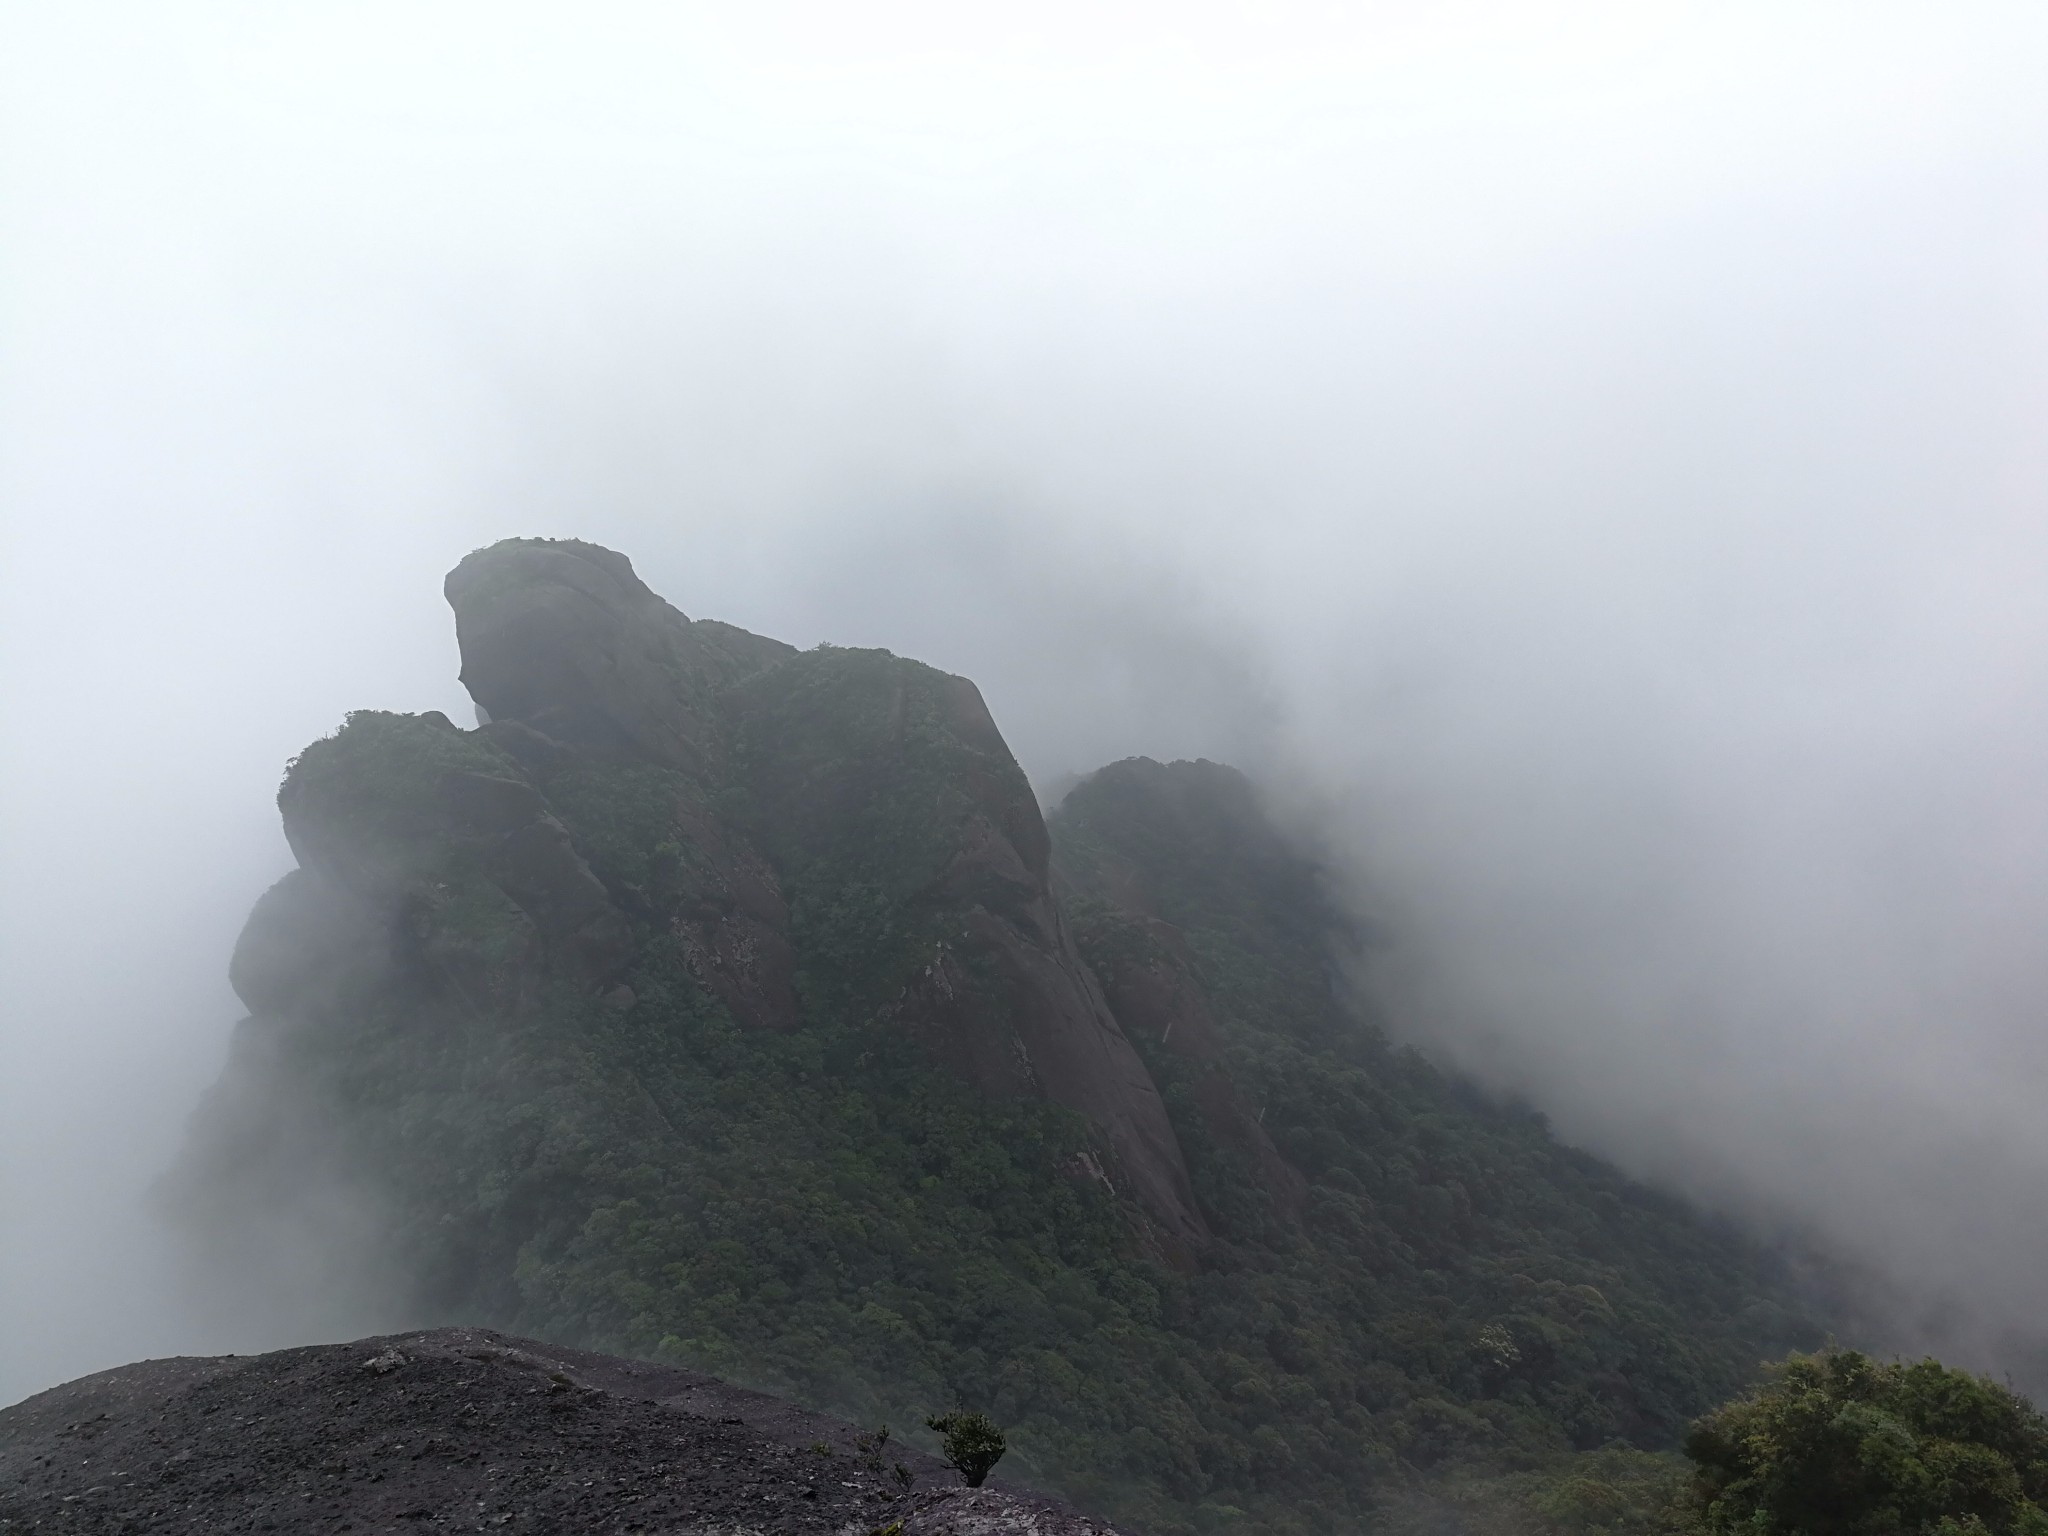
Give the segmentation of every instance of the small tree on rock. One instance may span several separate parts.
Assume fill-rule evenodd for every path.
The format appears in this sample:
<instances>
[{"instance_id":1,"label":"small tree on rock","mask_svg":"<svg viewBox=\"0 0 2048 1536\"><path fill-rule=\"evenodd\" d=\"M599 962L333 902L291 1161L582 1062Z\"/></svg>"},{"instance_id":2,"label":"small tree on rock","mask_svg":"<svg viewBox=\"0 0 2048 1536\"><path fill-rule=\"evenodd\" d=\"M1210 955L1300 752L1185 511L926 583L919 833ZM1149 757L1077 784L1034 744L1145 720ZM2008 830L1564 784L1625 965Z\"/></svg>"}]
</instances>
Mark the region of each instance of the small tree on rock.
<instances>
[{"instance_id":1,"label":"small tree on rock","mask_svg":"<svg viewBox=\"0 0 2048 1536\"><path fill-rule=\"evenodd\" d=\"M969 1487L979 1487L990 1471L1006 1452L1006 1441L1001 1431L989 1417L981 1412L956 1411L943 1416L926 1418L927 1426L942 1436L944 1453L949 1464L955 1468Z\"/></svg>"}]
</instances>

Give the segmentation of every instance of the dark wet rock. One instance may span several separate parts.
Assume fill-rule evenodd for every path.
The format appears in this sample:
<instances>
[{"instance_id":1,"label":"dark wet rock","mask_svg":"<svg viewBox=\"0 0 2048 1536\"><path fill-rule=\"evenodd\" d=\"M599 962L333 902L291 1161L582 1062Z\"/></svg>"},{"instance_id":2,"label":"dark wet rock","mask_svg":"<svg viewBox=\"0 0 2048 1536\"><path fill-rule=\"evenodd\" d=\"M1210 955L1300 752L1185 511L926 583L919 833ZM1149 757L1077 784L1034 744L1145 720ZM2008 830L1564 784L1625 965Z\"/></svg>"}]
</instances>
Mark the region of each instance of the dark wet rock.
<instances>
[{"instance_id":1,"label":"dark wet rock","mask_svg":"<svg viewBox=\"0 0 2048 1536\"><path fill-rule=\"evenodd\" d=\"M1123 1186L1177 1253L1206 1240L1174 1134L1156 1090L1083 967L1050 889L1050 839L1034 797L973 682L878 651L801 652L723 624L691 621L644 586L622 555L573 541L509 541L469 556L447 579L463 655L463 679L514 753L553 759L526 737L641 757L683 771L702 793L679 787L668 815L682 864L666 918L694 977L746 1025L789 1031L803 1018L794 978L804 961L784 887L873 884L898 908L936 919L930 955L891 982L910 1026L936 1037L940 1052L989 1093L1043 1096L1101 1127ZM443 779L441 794L467 826L505 829L486 869L546 935L580 934L579 970L601 976L624 959L616 924L535 790L510 776L458 772ZM719 807L714 791L730 782L750 805L743 817ZM953 967L981 978L973 987L944 987ZM912 989L920 970L940 987ZM556 758L541 774L569 770Z\"/></svg>"},{"instance_id":2,"label":"dark wet rock","mask_svg":"<svg viewBox=\"0 0 2048 1536\"><path fill-rule=\"evenodd\" d=\"M237 942L229 966L229 981L246 1007L256 1013L289 1011L307 999L331 997L353 985L380 980L389 962L391 914L315 870L301 868L288 873L260 897Z\"/></svg>"},{"instance_id":3,"label":"dark wet rock","mask_svg":"<svg viewBox=\"0 0 2048 1536\"><path fill-rule=\"evenodd\" d=\"M471 554L446 578L445 591L456 617L464 684L492 722L515 720L566 744L635 753L685 769L706 767L718 745L710 693L792 648L722 624L697 625L649 589L624 555L576 540L511 540Z\"/></svg>"},{"instance_id":4,"label":"dark wet rock","mask_svg":"<svg viewBox=\"0 0 2048 1536\"><path fill-rule=\"evenodd\" d=\"M507 775L452 771L441 776L439 793L453 820L466 830L481 835L509 833L548 815L544 799L529 782Z\"/></svg>"},{"instance_id":5,"label":"dark wet rock","mask_svg":"<svg viewBox=\"0 0 2048 1536\"><path fill-rule=\"evenodd\" d=\"M667 910L653 912L682 943L691 975L746 1025L786 1032L804 1016L795 983L805 955L786 897L793 880L822 904L850 885L870 886L932 929L929 952L886 981L903 1021L987 1093L1047 1097L1101 1127L1119 1183L1178 1258L1207 1240L1164 1104L1080 960L1050 887L1050 838L1033 794L974 683L883 652L825 649L807 654L717 622L691 621L644 586L622 555L573 541L510 541L470 555L448 578L467 684L511 753L541 764L540 778L574 770L561 744L640 757L684 772L668 814L680 860ZM502 840L487 868L545 935L580 934L579 973L603 977L623 961L622 940L552 820L530 815L539 796L507 775L460 772L444 779L441 793L468 825L532 816ZM743 815L719 800L723 784L745 794Z\"/></svg>"},{"instance_id":6,"label":"dark wet rock","mask_svg":"<svg viewBox=\"0 0 2048 1536\"><path fill-rule=\"evenodd\" d=\"M0 1411L0 1530L28 1532L450 1530L521 1532L786 1533L790 1536L859 1536L898 1525L902 1536L1114 1536L1113 1527L1025 1491L997 1486L968 1490L938 1460L892 1441L878 1457L856 1427L688 1370L555 1347L484 1330L443 1329L258 1355L156 1360L94 1374Z\"/></svg>"},{"instance_id":7,"label":"dark wet rock","mask_svg":"<svg viewBox=\"0 0 2048 1536\"><path fill-rule=\"evenodd\" d=\"M365 1016L431 1018L443 994L467 1020L516 1022L561 1005L561 987L628 1013L641 988L635 968L670 945L689 979L744 1027L784 1034L820 1020L883 1016L989 1097L1043 1099L1082 1115L1100 1135L1099 1163L1154 1251L1183 1266L1209 1239L1164 1102L1081 958L1051 885L1049 833L1032 792L974 683L886 652L824 648L806 653L726 624L691 620L645 586L623 555L578 541L509 540L468 556L448 577L466 683L489 723L463 732L442 716L360 712L292 764L278 802L301 872L258 906L235 969L258 1021L344 1032ZM219 1157L262 1160L261 1145L232 1149L213 1139Z\"/></svg>"},{"instance_id":8,"label":"dark wet rock","mask_svg":"<svg viewBox=\"0 0 2048 1536\"><path fill-rule=\"evenodd\" d=\"M1049 835L1034 796L973 683L882 652L834 650L807 654L754 678L740 690L745 728L743 763L771 857L793 880L826 880L842 862L906 909L936 916L930 948L901 986L892 1011L964 1075L992 1094L1041 1096L1079 1113L1103 1129L1126 1192L1156 1225L1169 1253L1181 1256L1208 1238L1164 1104L1083 964L1051 888Z\"/></svg>"},{"instance_id":9,"label":"dark wet rock","mask_svg":"<svg viewBox=\"0 0 2048 1536\"><path fill-rule=\"evenodd\" d=\"M1098 914L1089 922L1087 947L1113 1013L1129 1038L1140 1038L1190 1068L1191 1098L1212 1137L1256 1170L1258 1182L1279 1209L1298 1219L1306 1205L1309 1181L1280 1152L1227 1069L1220 1031L1180 929L1159 919L1125 914Z\"/></svg>"},{"instance_id":10,"label":"dark wet rock","mask_svg":"<svg viewBox=\"0 0 2048 1536\"><path fill-rule=\"evenodd\" d=\"M508 719L489 721L479 727L478 734L519 764L524 771L542 778L574 768L577 758L577 752L521 721Z\"/></svg>"}]
</instances>

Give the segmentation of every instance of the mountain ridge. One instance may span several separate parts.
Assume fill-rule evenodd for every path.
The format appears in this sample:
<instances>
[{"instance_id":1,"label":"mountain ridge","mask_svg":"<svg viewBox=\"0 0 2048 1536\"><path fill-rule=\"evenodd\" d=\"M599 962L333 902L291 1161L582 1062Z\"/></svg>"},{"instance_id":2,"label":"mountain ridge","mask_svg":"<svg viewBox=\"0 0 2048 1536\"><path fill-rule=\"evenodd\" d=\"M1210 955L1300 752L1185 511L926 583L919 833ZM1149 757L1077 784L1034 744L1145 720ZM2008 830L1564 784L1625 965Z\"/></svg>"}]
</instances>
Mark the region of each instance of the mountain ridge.
<instances>
[{"instance_id":1,"label":"mountain ridge","mask_svg":"<svg viewBox=\"0 0 2048 1536\"><path fill-rule=\"evenodd\" d=\"M574 541L512 541L470 555L447 583L481 726L364 711L294 761L279 799L299 867L258 903L231 970L251 1015L170 1190L182 1224L216 1255L262 1266L266 1212L304 1208L335 1181L415 1313L684 1362L868 1418L971 1400L1010 1424L1019 1473L1162 1531L1218 1529L1253 1512L1270 1531L1364 1529L1385 1491L1460 1465L1536 1469L1614 1444L1653 1451L1748 1378L1758 1359L1819 1336L1805 1297L1771 1253L1552 1139L1537 1116L1496 1105L1387 1040L1334 978L1348 929L1314 866L1265 819L1250 781L1224 765L1126 760L1087 777L1045 818L973 683L879 651L794 648L684 615L640 584L625 557Z\"/></svg>"}]
</instances>

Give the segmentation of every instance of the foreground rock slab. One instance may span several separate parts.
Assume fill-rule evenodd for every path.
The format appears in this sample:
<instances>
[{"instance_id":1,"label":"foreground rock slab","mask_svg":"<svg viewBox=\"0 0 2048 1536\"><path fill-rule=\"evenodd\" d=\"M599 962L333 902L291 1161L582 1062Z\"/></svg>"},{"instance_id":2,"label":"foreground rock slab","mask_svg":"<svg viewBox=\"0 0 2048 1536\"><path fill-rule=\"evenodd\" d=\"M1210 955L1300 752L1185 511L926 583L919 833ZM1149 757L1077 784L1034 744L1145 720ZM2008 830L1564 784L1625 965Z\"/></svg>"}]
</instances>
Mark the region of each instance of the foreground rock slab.
<instances>
[{"instance_id":1,"label":"foreground rock slab","mask_svg":"<svg viewBox=\"0 0 2048 1536\"><path fill-rule=\"evenodd\" d=\"M324 1532L673 1533L677 1536L870 1536L1118 1536L1113 1527L1015 1488L966 1489L936 1459L890 1443L877 1453L856 1427L691 1371L566 1349L478 1329L440 1329L253 1356L161 1359L97 1373L0 1410L0 1532Z\"/></svg>"}]
</instances>

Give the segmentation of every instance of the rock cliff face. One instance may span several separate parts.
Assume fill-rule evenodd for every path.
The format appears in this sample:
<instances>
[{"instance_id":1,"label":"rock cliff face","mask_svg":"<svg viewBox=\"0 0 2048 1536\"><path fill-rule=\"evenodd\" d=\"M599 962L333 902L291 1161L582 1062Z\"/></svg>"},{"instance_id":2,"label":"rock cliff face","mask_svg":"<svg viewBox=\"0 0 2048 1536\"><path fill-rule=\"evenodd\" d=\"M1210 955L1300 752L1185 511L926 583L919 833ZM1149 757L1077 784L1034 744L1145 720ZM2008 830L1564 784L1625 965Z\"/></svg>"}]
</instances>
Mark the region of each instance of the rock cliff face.
<instances>
[{"instance_id":1,"label":"rock cliff face","mask_svg":"<svg viewBox=\"0 0 2048 1536\"><path fill-rule=\"evenodd\" d=\"M491 720L515 720L569 746L628 752L673 766L700 770L717 765L722 738L714 701L717 691L739 677L797 654L793 647L715 622L694 623L644 585L622 554L579 541L512 540L470 554L447 578L444 589L456 619L464 685Z\"/></svg>"},{"instance_id":2,"label":"rock cliff face","mask_svg":"<svg viewBox=\"0 0 2048 1536\"><path fill-rule=\"evenodd\" d=\"M513 540L471 554L447 578L467 685L488 723L466 733L442 717L360 714L293 764L279 799L287 836L302 867L263 898L238 951L232 977L254 1015L316 1014L348 976L392 961L480 1008L518 1009L560 981L631 999L623 977L651 937L674 938L691 975L745 1026L789 1032L821 1011L852 1009L884 1015L987 1095L1046 1099L1093 1125L1109 1180L1131 1203L1159 1251L1182 1262L1207 1238L1176 1137L1156 1089L1083 962L1050 887L1048 833L1031 791L973 683L879 651L804 652L723 624L692 621L641 583L624 555L577 541ZM606 863L602 824L580 841L554 805L588 805L593 786L631 785L644 816L630 848Z\"/></svg>"},{"instance_id":3,"label":"rock cliff face","mask_svg":"<svg viewBox=\"0 0 2048 1536\"><path fill-rule=\"evenodd\" d=\"M1279 973L1308 979L1309 985L1280 1012L1292 1029L1328 1027L1331 1001L1323 979L1329 957L1315 940L1342 935L1346 925L1325 900L1312 867L1285 843L1259 808L1248 780L1233 768L1207 761L1167 763L1134 758L1103 768L1078 787L1062 809L1062 882L1067 898L1081 910L1080 940L1120 1025L1175 1077L1207 1140L1244 1167L1277 1214L1296 1221L1304 1214L1309 1181L1280 1151L1234 1075L1188 930L1220 926L1254 942Z\"/></svg>"}]
</instances>

